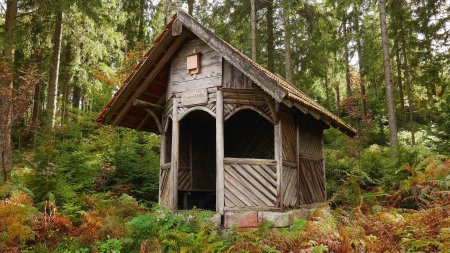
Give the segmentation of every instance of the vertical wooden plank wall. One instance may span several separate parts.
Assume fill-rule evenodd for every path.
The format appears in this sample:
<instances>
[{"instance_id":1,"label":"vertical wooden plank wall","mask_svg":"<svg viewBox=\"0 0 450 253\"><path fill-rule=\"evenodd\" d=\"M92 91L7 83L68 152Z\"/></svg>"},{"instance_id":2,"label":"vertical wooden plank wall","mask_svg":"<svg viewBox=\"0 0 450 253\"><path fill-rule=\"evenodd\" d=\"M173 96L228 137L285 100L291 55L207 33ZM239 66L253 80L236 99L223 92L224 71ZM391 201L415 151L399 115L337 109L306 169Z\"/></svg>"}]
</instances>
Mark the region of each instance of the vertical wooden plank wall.
<instances>
[{"instance_id":1,"label":"vertical wooden plank wall","mask_svg":"<svg viewBox=\"0 0 450 253\"><path fill-rule=\"evenodd\" d=\"M309 116L301 115L299 121L299 168L300 204L310 204L324 202L326 198L325 179L323 157L323 127L321 123Z\"/></svg>"},{"instance_id":2,"label":"vertical wooden plank wall","mask_svg":"<svg viewBox=\"0 0 450 253\"><path fill-rule=\"evenodd\" d=\"M224 211L224 204L225 200L224 193L224 124L223 101L223 94L221 90L217 90L216 97L216 211L223 215Z\"/></svg>"},{"instance_id":3,"label":"vertical wooden plank wall","mask_svg":"<svg viewBox=\"0 0 450 253\"><path fill-rule=\"evenodd\" d=\"M252 85L252 81L230 63L228 61L224 60L223 61L223 72L222 87L226 89L228 88L233 89L241 90L242 89L253 89L255 85Z\"/></svg>"},{"instance_id":4,"label":"vertical wooden plank wall","mask_svg":"<svg viewBox=\"0 0 450 253\"><path fill-rule=\"evenodd\" d=\"M297 151L297 138L296 123L293 112L286 108L279 113L279 120L281 121L282 135L282 163L281 172L282 178L281 185L282 205L285 207L294 207L298 206L298 174Z\"/></svg>"},{"instance_id":5,"label":"vertical wooden plank wall","mask_svg":"<svg viewBox=\"0 0 450 253\"><path fill-rule=\"evenodd\" d=\"M190 90L211 88L212 87L218 87L222 85L222 58L216 51L211 48L203 41L199 39L193 39L185 42L175 54L172 58L171 63L170 76L170 80L166 96L168 99L175 93L184 92ZM200 73L193 75L189 74L186 68L186 60L188 56L193 54L195 52L200 54Z\"/></svg>"}]
</instances>

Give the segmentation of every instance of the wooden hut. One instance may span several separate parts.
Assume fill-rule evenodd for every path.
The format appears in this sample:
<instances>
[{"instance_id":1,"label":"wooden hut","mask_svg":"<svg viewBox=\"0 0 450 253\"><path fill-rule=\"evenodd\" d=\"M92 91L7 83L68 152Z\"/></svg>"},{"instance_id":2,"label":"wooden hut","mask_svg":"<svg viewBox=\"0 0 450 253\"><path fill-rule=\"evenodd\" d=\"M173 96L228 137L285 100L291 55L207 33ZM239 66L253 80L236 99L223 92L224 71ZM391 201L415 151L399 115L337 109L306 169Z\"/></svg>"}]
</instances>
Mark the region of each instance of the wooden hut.
<instances>
[{"instance_id":1,"label":"wooden hut","mask_svg":"<svg viewBox=\"0 0 450 253\"><path fill-rule=\"evenodd\" d=\"M182 210L196 207L215 211L220 214L238 210L285 210L325 201L326 197L323 152L323 130L331 126L336 128L350 136L354 136L356 131L319 104L276 74L270 72L218 37L185 12L178 12L167 25L142 60L134 69L125 82L98 116L98 123L121 126L160 134L161 140L159 203L172 210Z\"/></svg>"}]
</instances>

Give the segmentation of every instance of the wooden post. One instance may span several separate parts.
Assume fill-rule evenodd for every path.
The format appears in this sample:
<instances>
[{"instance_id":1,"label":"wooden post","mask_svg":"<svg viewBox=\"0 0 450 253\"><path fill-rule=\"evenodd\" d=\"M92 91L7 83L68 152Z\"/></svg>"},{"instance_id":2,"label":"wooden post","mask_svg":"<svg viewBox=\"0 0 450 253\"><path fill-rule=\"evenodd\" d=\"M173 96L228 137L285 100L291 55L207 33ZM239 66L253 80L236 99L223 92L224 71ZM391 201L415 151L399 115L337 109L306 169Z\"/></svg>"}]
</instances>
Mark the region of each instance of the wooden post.
<instances>
[{"instance_id":1,"label":"wooden post","mask_svg":"<svg viewBox=\"0 0 450 253\"><path fill-rule=\"evenodd\" d=\"M222 216L224 213L224 123L223 100L223 95L222 90L217 90L216 95L216 155L216 201L216 212L219 212Z\"/></svg>"},{"instance_id":2,"label":"wooden post","mask_svg":"<svg viewBox=\"0 0 450 253\"><path fill-rule=\"evenodd\" d=\"M302 203L303 198L302 195L300 183L300 168L301 170L300 161L300 119L298 113L296 115L296 150L297 170L297 184L298 188L297 191L298 203L297 203L299 206L304 203Z\"/></svg>"},{"instance_id":3,"label":"wooden post","mask_svg":"<svg viewBox=\"0 0 450 253\"><path fill-rule=\"evenodd\" d=\"M158 204L161 205L161 167L165 162L166 141L166 137L165 132L162 132L160 138L160 163L159 182L159 187L158 200Z\"/></svg>"},{"instance_id":4,"label":"wooden post","mask_svg":"<svg viewBox=\"0 0 450 253\"><path fill-rule=\"evenodd\" d=\"M275 159L277 162L277 172L276 170L277 178L277 197L278 205L281 206L283 202L282 189L281 185L282 181L282 169L283 163L282 165L283 160L282 147L282 129L281 125L283 121L279 119L282 117L278 117L278 121L274 126L274 151ZM279 113L279 103L276 103L276 110L278 115L281 116Z\"/></svg>"},{"instance_id":5,"label":"wooden post","mask_svg":"<svg viewBox=\"0 0 450 253\"><path fill-rule=\"evenodd\" d=\"M172 193L172 205L171 210L177 210L178 194L178 169L179 147L179 126L178 115L177 111L178 101L176 96L174 96L173 99L172 125L172 138L171 167L171 171L172 185L171 189Z\"/></svg>"}]
</instances>

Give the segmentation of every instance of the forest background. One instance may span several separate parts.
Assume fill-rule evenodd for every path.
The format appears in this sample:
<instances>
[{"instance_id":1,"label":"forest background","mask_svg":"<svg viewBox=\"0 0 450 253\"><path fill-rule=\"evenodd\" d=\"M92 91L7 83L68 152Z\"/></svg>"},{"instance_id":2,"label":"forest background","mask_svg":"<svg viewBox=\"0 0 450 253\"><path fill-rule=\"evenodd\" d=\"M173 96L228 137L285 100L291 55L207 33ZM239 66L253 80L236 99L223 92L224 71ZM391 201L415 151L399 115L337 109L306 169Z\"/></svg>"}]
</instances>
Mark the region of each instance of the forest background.
<instances>
[{"instance_id":1,"label":"forest background","mask_svg":"<svg viewBox=\"0 0 450 253\"><path fill-rule=\"evenodd\" d=\"M450 81L450 2L446 0L325 0L321 1L259 0L185 1L125 0L1 0L0 8L0 252L328 252L436 252L450 249L450 159L450 105L448 88ZM327 188L331 210L330 216L298 220L291 229L273 230L266 222L253 232L232 230L220 236L204 218L211 214L197 210L183 216L174 216L157 206L159 158L159 136L127 129L96 125L95 118L162 30L166 19L180 9L184 9L217 34L270 70L282 76L357 129L359 134L352 140L333 129L325 131Z\"/></svg>"}]
</instances>

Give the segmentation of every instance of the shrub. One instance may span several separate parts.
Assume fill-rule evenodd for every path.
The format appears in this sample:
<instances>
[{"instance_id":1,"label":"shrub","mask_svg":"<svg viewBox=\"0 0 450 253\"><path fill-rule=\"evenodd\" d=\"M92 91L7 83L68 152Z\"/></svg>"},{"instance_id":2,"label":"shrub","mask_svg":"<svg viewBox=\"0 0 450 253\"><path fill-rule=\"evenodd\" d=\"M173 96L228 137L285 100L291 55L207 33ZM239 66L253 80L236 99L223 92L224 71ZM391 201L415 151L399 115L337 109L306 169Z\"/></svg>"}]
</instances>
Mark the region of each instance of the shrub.
<instances>
[{"instance_id":1,"label":"shrub","mask_svg":"<svg viewBox=\"0 0 450 253\"><path fill-rule=\"evenodd\" d=\"M34 237L33 229L34 217L36 213L36 209L32 205L31 197L23 192L16 191L11 194L11 196L4 200L0 200L0 248L7 249L11 251L15 248L21 247L29 240L33 239Z\"/></svg>"}]
</instances>

